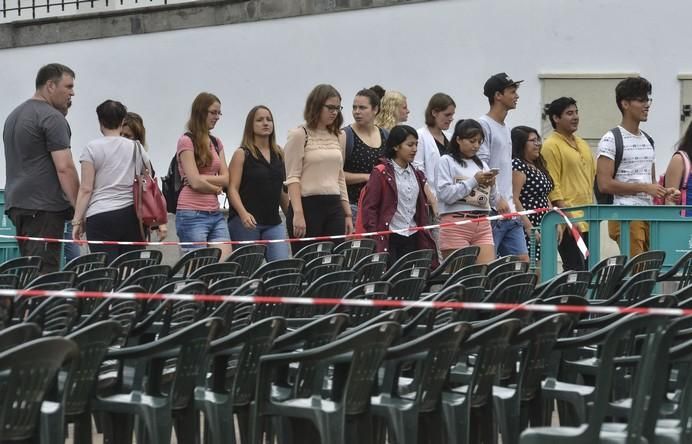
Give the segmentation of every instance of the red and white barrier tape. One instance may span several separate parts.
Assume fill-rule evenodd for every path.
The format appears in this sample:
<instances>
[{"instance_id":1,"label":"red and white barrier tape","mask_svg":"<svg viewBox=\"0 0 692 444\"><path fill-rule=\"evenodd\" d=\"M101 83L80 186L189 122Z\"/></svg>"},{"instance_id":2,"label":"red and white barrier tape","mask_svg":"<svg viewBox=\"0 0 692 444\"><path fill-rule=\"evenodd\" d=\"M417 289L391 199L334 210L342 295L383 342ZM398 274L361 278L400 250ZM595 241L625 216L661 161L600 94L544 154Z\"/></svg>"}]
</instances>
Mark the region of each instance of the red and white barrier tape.
<instances>
[{"instance_id":1,"label":"red and white barrier tape","mask_svg":"<svg viewBox=\"0 0 692 444\"><path fill-rule=\"evenodd\" d=\"M588 249L583 239L579 230L571 222L564 212L558 207L554 207L554 210L563 217L564 220L569 229L572 236L575 240L577 245L584 259L587 259L589 255Z\"/></svg>"},{"instance_id":2,"label":"red and white barrier tape","mask_svg":"<svg viewBox=\"0 0 692 444\"><path fill-rule=\"evenodd\" d=\"M408 307L465 310L506 311L515 309L525 311L557 313L594 313L601 314L618 313L627 314L631 313L664 315L669 316L685 316L692 315L692 309L603 306L588 306L537 304L523 304L466 302L418 301L396 300L351 299L260 296L233 296L189 294L160 294L115 292L111 293L98 292L0 289L0 296L12 297L16 296L29 297L41 297L52 296L66 298L93 298L132 299L178 301L209 302L226 302L264 304L321 305L336 305L389 308L404 308Z\"/></svg>"},{"instance_id":3,"label":"red and white barrier tape","mask_svg":"<svg viewBox=\"0 0 692 444\"><path fill-rule=\"evenodd\" d=\"M36 241L54 243L69 243L103 245L155 246L191 246L200 245L209 246L230 244L231 245L265 244L290 242L308 242L349 239L363 237L369 237L409 231L421 231L458 225L514 218L520 216L548 212L550 208L540 208L518 212L508 213L493 216L487 216L446 223L414 227L402 230L391 230L344 235L316 236L312 237L268 240L233 241L193 242L158 241L111 241L61 239L0 234L0 239L12 239L26 241ZM558 213L571 225L570 219L562 212Z\"/></svg>"}]
</instances>

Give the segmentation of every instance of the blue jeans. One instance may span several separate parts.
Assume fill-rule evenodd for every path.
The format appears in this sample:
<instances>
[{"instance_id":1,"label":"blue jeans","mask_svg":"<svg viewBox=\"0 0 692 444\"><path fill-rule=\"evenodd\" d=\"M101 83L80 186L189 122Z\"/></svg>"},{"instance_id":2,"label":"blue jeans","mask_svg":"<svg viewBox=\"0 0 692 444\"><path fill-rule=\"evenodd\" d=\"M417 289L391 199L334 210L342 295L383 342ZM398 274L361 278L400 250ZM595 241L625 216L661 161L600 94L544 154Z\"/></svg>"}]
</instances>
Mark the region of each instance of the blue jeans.
<instances>
[{"instance_id":1,"label":"blue jeans","mask_svg":"<svg viewBox=\"0 0 692 444\"><path fill-rule=\"evenodd\" d=\"M64 263L67 263L81 255L80 247L79 244L73 243L63 243L64 259ZM72 239L72 235L73 227L71 221L67 221L65 224L64 239Z\"/></svg>"},{"instance_id":2,"label":"blue jeans","mask_svg":"<svg viewBox=\"0 0 692 444\"><path fill-rule=\"evenodd\" d=\"M228 229L231 234L232 239L239 241L266 240L287 239L287 231L283 222L277 225L265 225L257 224L254 229L247 229L242 223L240 217L236 216L228 219ZM281 243L272 243L266 244L266 250L265 257L267 262L289 258L289 246L287 242Z\"/></svg>"},{"instance_id":3,"label":"blue jeans","mask_svg":"<svg viewBox=\"0 0 692 444\"><path fill-rule=\"evenodd\" d=\"M198 242L229 241L230 237L224 216L220 211L177 210L176 215L176 229L177 235L181 242ZM182 250L188 250L205 247L201 245L188 245L182 246Z\"/></svg>"},{"instance_id":4,"label":"blue jeans","mask_svg":"<svg viewBox=\"0 0 692 444\"><path fill-rule=\"evenodd\" d=\"M496 249L496 255L499 257L510 255L526 255L528 252L523 225L518 217L514 219L507 219L492 221L492 225L493 237Z\"/></svg>"}]
</instances>

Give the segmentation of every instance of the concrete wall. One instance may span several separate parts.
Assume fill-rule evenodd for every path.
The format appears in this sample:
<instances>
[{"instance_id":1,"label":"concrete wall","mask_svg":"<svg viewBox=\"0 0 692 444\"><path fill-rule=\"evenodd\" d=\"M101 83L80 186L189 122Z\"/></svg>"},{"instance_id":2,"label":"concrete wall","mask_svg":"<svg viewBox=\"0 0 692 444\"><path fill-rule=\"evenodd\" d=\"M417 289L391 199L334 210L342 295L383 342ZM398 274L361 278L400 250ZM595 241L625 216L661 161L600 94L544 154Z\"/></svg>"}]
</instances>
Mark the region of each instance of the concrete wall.
<instances>
[{"instance_id":1,"label":"concrete wall","mask_svg":"<svg viewBox=\"0 0 692 444\"><path fill-rule=\"evenodd\" d=\"M224 115L215 132L225 142L227 158L239 141L245 116L252 106L263 102L274 110L280 142L284 141L287 130L301 122L305 96L316 83L332 82L342 93L347 111L356 90L375 83L404 92L409 98L411 125L421 126L425 104L432 93L444 90L457 100L457 118L477 117L488 109L480 90L489 74L504 70L516 79L524 79L518 109L510 114L509 123L539 127L541 106L539 74L549 72L639 72L653 82L655 99L647 129L656 138L659 169L665 166L679 131L679 73L692 71L688 37L683 33L692 14L692 2L681 0L660 3L654 8L648 0L579 0L558 3L547 0L440 0L390 7L143 34L0 50L3 80L0 84L0 120L33 92L33 80L37 69L46 62L61 61L77 71L76 96L68 117L73 129L73 151L76 159L87 141L99 135L94 108L107 97L120 100L144 116L156 170L164 171L175 149L176 140L183 131L192 99L199 91L212 91L222 99ZM363 5L383 2L360 0ZM337 9L344 1L330 2ZM271 1L263 0L258 5L271 5ZM306 0L284 4L308 4Z\"/></svg>"}]
</instances>

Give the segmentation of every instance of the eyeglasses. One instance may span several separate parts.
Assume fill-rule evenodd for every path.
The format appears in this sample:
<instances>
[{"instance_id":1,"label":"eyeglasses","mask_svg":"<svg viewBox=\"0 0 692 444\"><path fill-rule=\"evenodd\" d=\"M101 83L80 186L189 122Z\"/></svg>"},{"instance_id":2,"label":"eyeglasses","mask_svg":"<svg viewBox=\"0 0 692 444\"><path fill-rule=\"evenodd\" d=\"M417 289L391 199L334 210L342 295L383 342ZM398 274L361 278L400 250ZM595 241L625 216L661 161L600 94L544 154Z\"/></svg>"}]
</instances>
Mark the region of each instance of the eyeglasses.
<instances>
[{"instance_id":1,"label":"eyeglasses","mask_svg":"<svg viewBox=\"0 0 692 444\"><path fill-rule=\"evenodd\" d=\"M221 111L208 111L209 114L215 117L219 117L223 115Z\"/></svg>"},{"instance_id":2,"label":"eyeglasses","mask_svg":"<svg viewBox=\"0 0 692 444\"><path fill-rule=\"evenodd\" d=\"M322 106L324 107L330 112L339 112L343 110L343 106L327 105L326 104Z\"/></svg>"},{"instance_id":3,"label":"eyeglasses","mask_svg":"<svg viewBox=\"0 0 692 444\"><path fill-rule=\"evenodd\" d=\"M540 146L542 144L541 139L537 139L539 138L535 139L529 139L528 138L527 143L533 143L535 145Z\"/></svg>"}]
</instances>

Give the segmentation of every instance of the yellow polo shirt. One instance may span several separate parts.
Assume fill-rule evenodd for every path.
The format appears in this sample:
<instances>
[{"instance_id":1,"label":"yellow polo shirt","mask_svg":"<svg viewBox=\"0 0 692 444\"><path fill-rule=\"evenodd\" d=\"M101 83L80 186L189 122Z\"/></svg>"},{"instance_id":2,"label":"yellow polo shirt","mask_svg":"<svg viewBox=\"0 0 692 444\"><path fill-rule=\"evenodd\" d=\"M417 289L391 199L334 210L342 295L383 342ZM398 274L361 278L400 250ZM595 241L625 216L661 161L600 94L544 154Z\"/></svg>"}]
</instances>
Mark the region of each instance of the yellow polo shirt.
<instances>
[{"instance_id":1,"label":"yellow polo shirt","mask_svg":"<svg viewBox=\"0 0 692 444\"><path fill-rule=\"evenodd\" d=\"M562 135L553 131L544 141L541 153L545 161L547 169L554 183L554 187L549 196L550 201L563 200L567 207L583 205L589 205L593 203L593 188L596 171L596 161L591 149L585 140L575 135L575 142L570 141ZM580 223L579 228L583 231L588 231L587 223Z\"/></svg>"}]
</instances>

